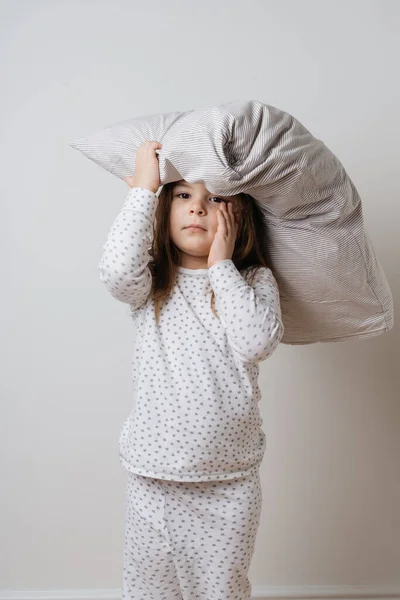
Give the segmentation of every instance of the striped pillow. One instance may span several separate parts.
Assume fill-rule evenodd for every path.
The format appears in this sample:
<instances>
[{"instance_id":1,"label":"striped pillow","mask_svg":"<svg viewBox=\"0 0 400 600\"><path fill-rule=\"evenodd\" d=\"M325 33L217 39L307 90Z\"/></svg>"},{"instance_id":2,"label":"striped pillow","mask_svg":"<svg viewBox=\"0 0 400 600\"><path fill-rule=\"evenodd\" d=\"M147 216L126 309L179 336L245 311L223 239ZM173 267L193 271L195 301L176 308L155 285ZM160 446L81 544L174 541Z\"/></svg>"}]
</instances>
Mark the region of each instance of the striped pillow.
<instances>
[{"instance_id":1,"label":"striped pillow","mask_svg":"<svg viewBox=\"0 0 400 600\"><path fill-rule=\"evenodd\" d=\"M164 144L158 154L161 185L184 178L191 183L201 181L212 194L231 195L246 192L255 198L262 209L265 226L265 238L262 242L268 250L280 292L284 335L281 343L296 344L336 341L374 336L390 330L394 323L392 294L383 270L364 227L361 200L342 164L328 148L291 115L273 106L253 100L232 102L198 110L149 115L129 119L74 141L70 145L111 173L122 179L134 173L136 149L146 140L155 140Z\"/></svg>"}]
</instances>

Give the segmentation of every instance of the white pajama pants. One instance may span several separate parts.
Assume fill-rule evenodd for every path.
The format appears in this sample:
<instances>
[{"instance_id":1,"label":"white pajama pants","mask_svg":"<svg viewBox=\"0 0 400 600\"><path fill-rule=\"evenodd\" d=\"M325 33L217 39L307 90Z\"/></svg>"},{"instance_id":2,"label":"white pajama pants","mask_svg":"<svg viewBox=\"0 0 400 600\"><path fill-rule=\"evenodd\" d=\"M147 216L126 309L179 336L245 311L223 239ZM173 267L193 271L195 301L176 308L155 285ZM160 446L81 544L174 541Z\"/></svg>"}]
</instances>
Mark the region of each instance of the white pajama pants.
<instances>
[{"instance_id":1,"label":"white pajama pants","mask_svg":"<svg viewBox=\"0 0 400 600\"><path fill-rule=\"evenodd\" d=\"M259 469L257 464L245 476L234 479L202 482L181 482L144 477L127 471L128 477L125 511L125 532L122 600L249 600L251 596L251 584L248 578L248 571L254 551L256 537L260 520L262 497Z\"/></svg>"}]
</instances>

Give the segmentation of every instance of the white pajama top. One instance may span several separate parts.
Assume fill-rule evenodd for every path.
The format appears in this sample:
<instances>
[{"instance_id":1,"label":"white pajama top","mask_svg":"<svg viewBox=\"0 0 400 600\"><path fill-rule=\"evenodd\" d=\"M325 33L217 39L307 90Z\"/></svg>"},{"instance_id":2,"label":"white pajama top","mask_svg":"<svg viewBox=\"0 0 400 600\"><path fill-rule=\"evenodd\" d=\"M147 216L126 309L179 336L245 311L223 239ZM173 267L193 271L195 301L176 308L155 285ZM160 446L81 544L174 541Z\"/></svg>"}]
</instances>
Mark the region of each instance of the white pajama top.
<instances>
[{"instance_id":1,"label":"white pajama top","mask_svg":"<svg viewBox=\"0 0 400 600\"><path fill-rule=\"evenodd\" d=\"M190 269L178 266L178 276L171 294L161 307L159 324L156 323L154 304L150 297L152 277L148 265L151 258L148 251L152 238L152 230L158 198L152 191L142 188L132 188L110 229L99 265L100 279L114 298L129 305L129 312L137 327L132 366L134 387L134 405L123 425L119 440L120 462L131 472L150 477L180 481L203 481L227 479L243 476L262 460L266 446L258 404L261 398L258 382L259 363L269 357L277 347L284 333L277 282L269 268L260 267L251 286L246 280L246 269L239 271L231 259L222 260L208 269ZM219 319L213 314L210 304L212 290L215 294L215 306Z\"/></svg>"}]
</instances>

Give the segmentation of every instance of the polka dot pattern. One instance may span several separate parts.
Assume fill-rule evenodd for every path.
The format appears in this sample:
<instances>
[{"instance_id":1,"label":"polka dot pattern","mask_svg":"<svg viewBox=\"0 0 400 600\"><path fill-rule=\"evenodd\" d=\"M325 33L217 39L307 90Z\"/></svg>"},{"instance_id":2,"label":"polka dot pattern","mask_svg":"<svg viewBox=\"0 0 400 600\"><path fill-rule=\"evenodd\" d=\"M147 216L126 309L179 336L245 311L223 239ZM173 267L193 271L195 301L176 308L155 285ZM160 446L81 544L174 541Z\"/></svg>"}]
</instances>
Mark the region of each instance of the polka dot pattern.
<instances>
[{"instance_id":1,"label":"polka dot pattern","mask_svg":"<svg viewBox=\"0 0 400 600\"><path fill-rule=\"evenodd\" d=\"M141 188L132 188L109 233L99 266L101 279L114 298L129 304L129 312L136 325L136 336L132 366L135 401L132 411L124 422L119 441L121 463L130 472L149 477L183 482L226 480L244 476L262 460L266 444L258 405L261 395L258 383L259 363L273 354L283 335L278 286L269 268L261 267L251 285L246 280L246 269L240 273L231 259L223 260L206 269L194 270L180 267L175 285L167 302L161 307L160 322L156 323L154 305L150 297L151 275L148 266L152 226L158 198L152 191ZM212 312L210 302L213 289L218 319Z\"/></svg>"},{"instance_id":2,"label":"polka dot pattern","mask_svg":"<svg viewBox=\"0 0 400 600\"><path fill-rule=\"evenodd\" d=\"M129 473L127 485L122 600L249 600L251 596L251 584L248 578L248 572L254 551L262 507L262 491L258 467L253 467L246 475L227 481L195 482L188 483L162 480Z\"/></svg>"}]
</instances>

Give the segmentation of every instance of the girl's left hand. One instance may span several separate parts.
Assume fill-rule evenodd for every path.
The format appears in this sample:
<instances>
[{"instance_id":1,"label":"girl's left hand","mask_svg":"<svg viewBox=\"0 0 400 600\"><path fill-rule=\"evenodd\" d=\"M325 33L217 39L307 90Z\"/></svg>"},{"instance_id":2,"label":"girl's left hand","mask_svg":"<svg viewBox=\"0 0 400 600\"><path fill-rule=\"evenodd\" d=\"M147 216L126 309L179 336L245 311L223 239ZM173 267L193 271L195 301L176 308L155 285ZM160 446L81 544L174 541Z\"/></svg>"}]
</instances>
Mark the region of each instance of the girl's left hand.
<instances>
[{"instance_id":1,"label":"girl's left hand","mask_svg":"<svg viewBox=\"0 0 400 600\"><path fill-rule=\"evenodd\" d=\"M208 269L216 263L223 260L232 258L233 253L238 230L238 226L233 211L232 201L227 203L223 202L217 212L218 226L213 242L210 248L208 259Z\"/></svg>"}]
</instances>

